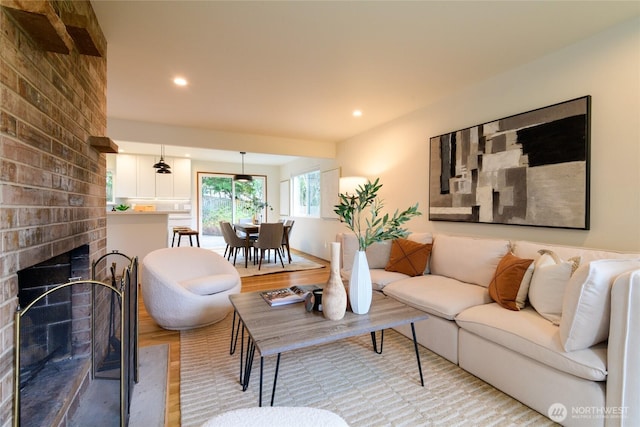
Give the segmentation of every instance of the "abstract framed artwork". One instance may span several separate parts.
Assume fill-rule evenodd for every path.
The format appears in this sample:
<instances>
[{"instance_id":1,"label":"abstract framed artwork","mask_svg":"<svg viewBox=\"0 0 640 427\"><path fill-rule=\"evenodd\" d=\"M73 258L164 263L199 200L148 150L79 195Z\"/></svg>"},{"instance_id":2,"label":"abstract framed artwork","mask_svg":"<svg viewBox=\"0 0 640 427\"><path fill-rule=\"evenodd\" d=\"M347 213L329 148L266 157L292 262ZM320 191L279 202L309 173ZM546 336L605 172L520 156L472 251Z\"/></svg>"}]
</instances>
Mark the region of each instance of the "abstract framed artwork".
<instances>
[{"instance_id":1,"label":"abstract framed artwork","mask_svg":"<svg viewBox=\"0 0 640 427\"><path fill-rule=\"evenodd\" d=\"M589 184L590 116L591 96L579 98L430 138L429 219L433 221L449 221L537 226L589 230Z\"/></svg>"}]
</instances>

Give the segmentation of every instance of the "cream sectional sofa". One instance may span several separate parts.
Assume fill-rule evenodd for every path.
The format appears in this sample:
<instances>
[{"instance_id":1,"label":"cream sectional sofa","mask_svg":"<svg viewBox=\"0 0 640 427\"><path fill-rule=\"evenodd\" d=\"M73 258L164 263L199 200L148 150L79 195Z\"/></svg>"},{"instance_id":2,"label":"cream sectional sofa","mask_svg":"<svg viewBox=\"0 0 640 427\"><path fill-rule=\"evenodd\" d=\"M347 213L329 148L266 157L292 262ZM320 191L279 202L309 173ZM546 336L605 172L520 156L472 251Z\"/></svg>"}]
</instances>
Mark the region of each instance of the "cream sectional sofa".
<instances>
[{"instance_id":1,"label":"cream sectional sofa","mask_svg":"<svg viewBox=\"0 0 640 427\"><path fill-rule=\"evenodd\" d=\"M430 314L430 318L415 325L418 341L424 346L553 420L565 425L640 426L640 254L630 254L528 242L423 233L411 233L407 239L433 245L425 274L412 277L396 272L385 271L391 250L391 242L378 243L368 248L367 255L374 289ZM544 267L541 249L563 261L576 256L580 261L567 286L547 302L561 306L562 314L558 325L544 317L529 304L517 312L504 308L490 298L488 287L501 260L508 251L520 258L533 259L526 281L536 281L536 290L547 284L542 282ZM342 243L342 275L347 282L358 242L352 234L339 234L336 239ZM397 328L402 333L410 337L409 328Z\"/></svg>"}]
</instances>

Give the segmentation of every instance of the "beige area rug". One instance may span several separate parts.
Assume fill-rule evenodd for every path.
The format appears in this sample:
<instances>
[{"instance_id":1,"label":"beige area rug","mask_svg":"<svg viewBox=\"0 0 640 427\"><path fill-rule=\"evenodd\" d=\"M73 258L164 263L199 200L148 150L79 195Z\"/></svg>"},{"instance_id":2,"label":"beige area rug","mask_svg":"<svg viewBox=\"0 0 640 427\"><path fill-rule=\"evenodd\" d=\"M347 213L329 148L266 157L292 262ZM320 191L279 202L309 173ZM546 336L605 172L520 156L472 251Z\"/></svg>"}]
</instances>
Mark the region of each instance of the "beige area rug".
<instances>
[{"instance_id":1,"label":"beige area rug","mask_svg":"<svg viewBox=\"0 0 640 427\"><path fill-rule=\"evenodd\" d=\"M236 262L235 266L241 277L256 276L284 272L289 272L324 268L324 265L312 261L299 254L291 254L292 258L292 262L288 264L288 260L283 258L284 264L284 269L278 258L277 262L273 261L274 255L272 252L271 257L271 262L264 261L259 271L258 268L258 264L254 265L252 260L250 260L246 269L244 266L245 261L243 256L238 256ZM233 256L230 261L233 262Z\"/></svg>"},{"instance_id":2,"label":"beige area rug","mask_svg":"<svg viewBox=\"0 0 640 427\"><path fill-rule=\"evenodd\" d=\"M366 335L329 344L282 354L275 401L275 406L306 406L329 410L343 417L352 427L361 426L535 426L555 425L550 420L421 346L420 353L425 383L424 388L420 386L418 370L412 341L392 330L385 333L383 354L379 355L372 351L370 335ZM232 315L212 326L181 332L181 375L180 388L182 427L199 426L210 417L233 409L255 407L258 403L260 357L257 353L249 387L244 393L239 383L239 354L229 355L229 347ZM263 402L269 402L276 360L276 356L265 358Z\"/></svg>"}]
</instances>

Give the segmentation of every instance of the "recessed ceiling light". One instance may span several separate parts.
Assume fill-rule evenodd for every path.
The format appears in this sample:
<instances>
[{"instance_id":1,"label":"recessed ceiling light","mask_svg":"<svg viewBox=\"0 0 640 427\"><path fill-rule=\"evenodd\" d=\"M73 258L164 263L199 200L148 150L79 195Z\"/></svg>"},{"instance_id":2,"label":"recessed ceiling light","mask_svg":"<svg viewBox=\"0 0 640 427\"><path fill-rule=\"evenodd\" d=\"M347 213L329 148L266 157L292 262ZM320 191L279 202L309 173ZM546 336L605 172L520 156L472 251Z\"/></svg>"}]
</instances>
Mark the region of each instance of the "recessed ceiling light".
<instances>
[{"instance_id":1,"label":"recessed ceiling light","mask_svg":"<svg viewBox=\"0 0 640 427\"><path fill-rule=\"evenodd\" d=\"M354 110L352 114L355 117L361 117L362 115L362 111L360 110Z\"/></svg>"},{"instance_id":2,"label":"recessed ceiling light","mask_svg":"<svg viewBox=\"0 0 640 427\"><path fill-rule=\"evenodd\" d=\"M182 77L175 77L173 80L174 84L175 84L178 86L186 86L188 83L186 79Z\"/></svg>"}]
</instances>

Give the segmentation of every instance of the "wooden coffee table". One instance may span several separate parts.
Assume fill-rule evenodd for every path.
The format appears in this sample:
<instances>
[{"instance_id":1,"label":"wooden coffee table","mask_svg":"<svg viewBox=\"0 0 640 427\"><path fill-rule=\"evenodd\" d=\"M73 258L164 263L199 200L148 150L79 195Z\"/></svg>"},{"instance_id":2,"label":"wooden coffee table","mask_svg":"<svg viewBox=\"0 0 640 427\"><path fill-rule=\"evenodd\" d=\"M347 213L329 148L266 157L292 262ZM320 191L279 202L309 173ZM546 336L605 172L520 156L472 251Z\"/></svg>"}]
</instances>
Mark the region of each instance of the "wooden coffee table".
<instances>
[{"instance_id":1,"label":"wooden coffee table","mask_svg":"<svg viewBox=\"0 0 640 427\"><path fill-rule=\"evenodd\" d=\"M230 299L235 311L232 332L230 354L235 352L238 335L241 334L240 369L240 382L244 392L248 387L255 350L260 352L260 373L259 406L262 406L263 370L265 357L277 355L271 402L273 407L281 353L288 351L329 343L367 333L371 333L373 350L382 353L384 329L410 323L412 332L421 385L424 386L424 382L414 327L414 322L429 318L426 313L406 305L380 293L374 292L371 308L368 314L360 315L347 311L343 319L336 321L326 320L321 312L306 312L303 302L277 307L272 307L264 301L259 292L230 295ZM379 349L376 337L376 331L382 331ZM244 337L245 329L247 333L246 348Z\"/></svg>"}]
</instances>

